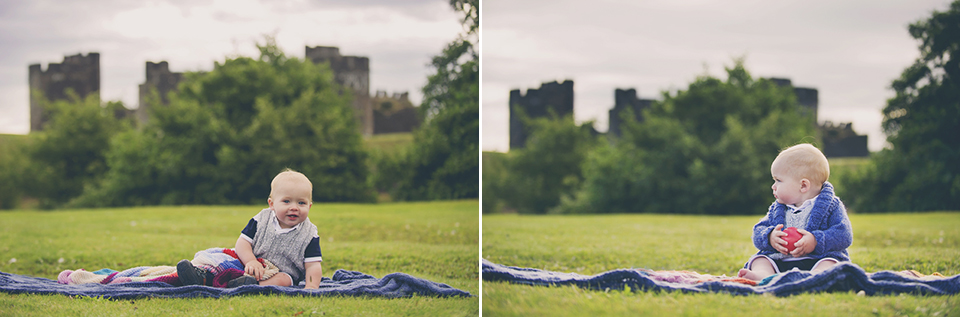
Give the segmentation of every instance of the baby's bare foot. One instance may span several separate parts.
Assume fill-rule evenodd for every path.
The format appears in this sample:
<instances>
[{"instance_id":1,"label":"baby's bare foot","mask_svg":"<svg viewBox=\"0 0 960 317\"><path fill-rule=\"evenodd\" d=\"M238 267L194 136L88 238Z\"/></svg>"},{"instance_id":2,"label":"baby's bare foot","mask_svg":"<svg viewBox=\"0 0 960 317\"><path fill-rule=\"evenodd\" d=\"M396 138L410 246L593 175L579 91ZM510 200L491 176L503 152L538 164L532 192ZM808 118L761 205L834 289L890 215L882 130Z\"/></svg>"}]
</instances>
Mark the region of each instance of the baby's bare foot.
<instances>
[{"instance_id":1,"label":"baby's bare foot","mask_svg":"<svg viewBox=\"0 0 960 317\"><path fill-rule=\"evenodd\" d=\"M744 278L756 281L760 281L763 277L758 276L756 273L751 271L747 269L741 269L738 273L738 277Z\"/></svg>"}]
</instances>

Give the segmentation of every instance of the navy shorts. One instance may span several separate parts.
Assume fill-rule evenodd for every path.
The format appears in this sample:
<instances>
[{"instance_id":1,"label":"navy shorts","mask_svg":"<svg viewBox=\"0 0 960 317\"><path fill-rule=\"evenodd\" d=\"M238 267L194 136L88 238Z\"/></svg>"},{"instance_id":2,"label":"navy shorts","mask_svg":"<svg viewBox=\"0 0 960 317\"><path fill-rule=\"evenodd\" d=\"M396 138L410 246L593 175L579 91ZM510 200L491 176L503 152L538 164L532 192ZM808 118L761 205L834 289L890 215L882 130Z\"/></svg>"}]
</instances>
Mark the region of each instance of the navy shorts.
<instances>
[{"instance_id":1,"label":"navy shorts","mask_svg":"<svg viewBox=\"0 0 960 317\"><path fill-rule=\"evenodd\" d=\"M768 261L774 268L777 273L781 273L789 271L796 267L799 270L808 271L812 270L819 262L831 260L839 264L839 261L830 257L818 259L814 258L809 258L798 260L787 261L770 259L770 257L763 255L755 255L750 258L745 266L748 269L752 269L752 265L753 261L759 258L762 258Z\"/></svg>"},{"instance_id":2,"label":"navy shorts","mask_svg":"<svg viewBox=\"0 0 960 317\"><path fill-rule=\"evenodd\" d=\"M821 259L814 259L810 258L812 259L808 259L789 261L777 260L773 260L780 272L785 272L790 270L794 268L804 271L810 271Z\"/></svg>"}]
</instances>

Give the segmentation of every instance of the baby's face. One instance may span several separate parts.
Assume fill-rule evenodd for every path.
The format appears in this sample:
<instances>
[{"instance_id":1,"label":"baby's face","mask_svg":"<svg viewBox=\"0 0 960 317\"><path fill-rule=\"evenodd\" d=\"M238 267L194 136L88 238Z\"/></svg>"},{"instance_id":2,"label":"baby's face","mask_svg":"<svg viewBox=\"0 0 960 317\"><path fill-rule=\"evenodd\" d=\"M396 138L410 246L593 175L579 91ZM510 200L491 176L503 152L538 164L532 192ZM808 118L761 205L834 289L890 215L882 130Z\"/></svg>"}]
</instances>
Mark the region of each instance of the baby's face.
<instances>
[{"instance_id":1,"label":"baby's face","mask_svg":"<svg viewBox=\"0 0 960 317\"><path fill-rule=\"evenodd\" d=\"M305 221L309 215L309 211L312 206L311 195L311 191L309 185L295 180L287 180L276 183L273 192L273 197L268 198L268 204L275 212L281 227L285 229L293 227Z\"/></svg>"},{"instance_id":2,"label":"baby's face","mask_svg":"<svg viewBox=\"0 0 960 317\"><path fill-rule=\"evenodd\" d=\"M803 202L801 190L801 178L794 176L784 164L779 164L775 161L771 168L771 172L774 182L772 186L773 194L778 203L797 206Z\"/></svg>"}]
</instances>

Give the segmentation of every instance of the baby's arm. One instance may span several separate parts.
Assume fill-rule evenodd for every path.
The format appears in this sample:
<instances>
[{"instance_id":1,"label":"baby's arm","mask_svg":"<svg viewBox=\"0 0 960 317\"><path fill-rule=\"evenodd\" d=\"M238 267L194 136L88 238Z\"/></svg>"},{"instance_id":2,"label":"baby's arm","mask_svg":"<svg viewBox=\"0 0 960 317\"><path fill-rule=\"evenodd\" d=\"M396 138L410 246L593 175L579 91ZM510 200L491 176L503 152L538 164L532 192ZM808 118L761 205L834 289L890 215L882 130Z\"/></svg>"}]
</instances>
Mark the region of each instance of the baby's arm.
<instances>
[{"instance_id":1,"label":"baby's arm","mask_svg":"<svg viewBox=\"0 0 960 317\"><path fill-rule=\"evenodd\" d=\"M787 235L782 229L784 225L783 224L779 224L774 227L770 233L769 238L769 245L779 252L783 254L787 254L788 250L786 246L787 242L782 238Z\"/></svg>"},{"instance_id":2,"label":"baby's arm","mask_svg":"<svg viewBox=\"0 0 960 317\"><path fill-rule=\"evenodd\" d=\"M242 237L239 237L236 243L235 250L239 258L240 262L244 264L245 272L255 277L258 281L261 280L265 269L263 265L257 260L253 252L251 243Z\"/></svg>"},{"instance_id":3,"label":"baby's arm","mask_svg":"<svg viewBox=\"0 0 960 317\"><path fill-rule=\"evenodd\" d=\"M837 200L830 210L824 221L827 225L825 229L816 229L809 231L801 229L797 230L804 236L795 244L797 248L790 254L796 257L804 256L809 254L820 255L835 251L841 251L849 247L852 243L852 232L850 222L842 203Z\"/></svg>"},{"instance_id":4,"label":"baby's arm","mask_svg":"<svg viewBox=\"0 0 960 317\"><path fill-rule=\"evenodd\" d=\"M815 236L810 232L802 228L798 228L797 230L802 236L795 244L795 249L788 254L795 257L800 257L804 256L813 252L817 245L817 241Z\"/></svg>"},{"instance_id":5,"label":"baby's arm","mask_svg":"<svg viewBox=\"0 0 960 317\"><path fill-rule=\"evenodd\" d=\"M322 267L321 262L305 262L304 264L306 273L305 282L305 289L317 289L321 281L322 277Z\"/></svg>"},{"instance_id":6,"label":"baby's arm","mask_svg":"<svg viewBox=\"0 0 960 317\"><path fill-rule=\"evenodd\" d=\"M775 223L773 219L775 218L777 204L775 201L770 207L766 216L759 221L753 228L753 235L752 239L758 250L767 252L771 251L785 253L786 249L784 245L777 249L777 242L787 243L780 237L784 235L777 226L782 227L782 223ZM774 241L778 239L781 241Z\"/></svg>"},{"instance_id":7,"label":"baby's arm","mask_svg":"<svg viewBox=\"0 0 960 317\"><path fill-rule=\"evenodd\" d=\"M843 203L838 201L826 219L827 227L822 230L812 230L810 232L816 241L815 248L810 252L814 254L823 254L834 251L839 251L847 249L852 243L853 235L852 228Z\"/></svg>"}]
</instances>

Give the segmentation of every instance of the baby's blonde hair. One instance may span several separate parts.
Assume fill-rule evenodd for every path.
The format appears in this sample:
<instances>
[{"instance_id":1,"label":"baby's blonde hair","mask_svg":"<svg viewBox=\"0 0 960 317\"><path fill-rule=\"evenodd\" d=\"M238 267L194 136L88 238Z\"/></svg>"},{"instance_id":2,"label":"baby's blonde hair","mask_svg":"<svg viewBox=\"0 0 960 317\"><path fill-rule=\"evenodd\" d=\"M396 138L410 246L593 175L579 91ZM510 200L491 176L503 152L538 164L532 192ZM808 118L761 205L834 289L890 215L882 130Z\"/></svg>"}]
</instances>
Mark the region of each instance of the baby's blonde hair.
<instances>
[{"instance_id":1,"label":"baby's blonde hair","mask_svg":"<svg viewBox=\"0 0 960 317\"><path fill-rule=\"evenodd\" d=\"M300 181L304 182L309 188L310 196L310 200L312 200L312 184L308 178L303 174L294 170L287 168L277 174L271 183L271 187L270 198L273 198L275 188L279 182L284 181Z\"/></svg>"},{"instance_id":2,"label":"baby's blonde hair","mask_svg":"<svg viewBox=\"0 0 960 317\"><path fill-rule=\"evenodd\" d=\"M774 161L771 166L778 163L785 164L788 166L788 170L793 176L801 178L806 178L816 185L821 185L828 180L830 172L829 167L829 163L824 154L818 149L812 145L804 143L792 146L782 150Z\"/></svg>"}]
</instances>

